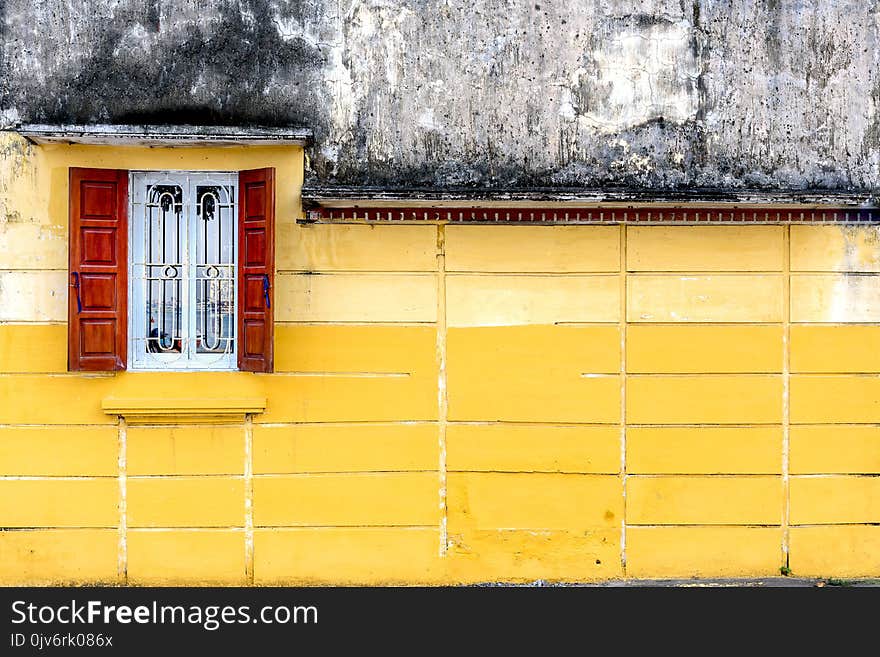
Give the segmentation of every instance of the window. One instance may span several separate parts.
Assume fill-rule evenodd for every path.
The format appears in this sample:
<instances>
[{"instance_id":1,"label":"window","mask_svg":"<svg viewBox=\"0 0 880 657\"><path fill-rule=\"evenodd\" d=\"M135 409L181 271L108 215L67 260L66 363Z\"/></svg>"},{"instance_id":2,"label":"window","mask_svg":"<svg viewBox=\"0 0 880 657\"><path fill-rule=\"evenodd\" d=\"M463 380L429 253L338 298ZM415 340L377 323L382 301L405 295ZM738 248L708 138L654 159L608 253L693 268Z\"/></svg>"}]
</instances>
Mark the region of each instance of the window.
<instances>
[{"instance_id":1,"label":"window","mask_svg":"<svg viewBox=\"0 0 880 657\"><path fill-rule=\"evenodd\" d=\"M233 172L128 171L89 169L70 169L70 229L69 370L140 370L235 369L272 372L274 240L274 169Z\"/></svg>"},{"instance_id":2,"label":"window","mask_svg":"<svg viewBox=\"0 0 880 657\"><path fill-rule=\"evenodd\" d=\"M129 367L133 369L235 369L237 365L236 339L237 221L237 173L131 172L129 183L131 199L129 239Z\"/></svg>"}]
</instances>

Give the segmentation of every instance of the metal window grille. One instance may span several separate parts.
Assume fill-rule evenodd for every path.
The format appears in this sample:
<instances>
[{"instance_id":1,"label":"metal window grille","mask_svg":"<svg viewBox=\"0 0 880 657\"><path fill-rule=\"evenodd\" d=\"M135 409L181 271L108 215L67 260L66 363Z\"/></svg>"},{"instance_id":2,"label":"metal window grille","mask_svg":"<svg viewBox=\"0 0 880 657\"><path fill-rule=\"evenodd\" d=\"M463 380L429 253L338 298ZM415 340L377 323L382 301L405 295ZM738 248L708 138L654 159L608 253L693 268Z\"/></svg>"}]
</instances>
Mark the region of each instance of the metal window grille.
<instances>
[{"instance_id":1,"label":"metal window grille","mask_svg":"<svg viewBox=\"0 0 880 657\"><path fill-rule=\"evenodd\" d=\"M161 370L196 370L236 369L237 243L237 173L169 172L132 172L130 181L131 213L129 242L130 263L129 362L132 369Z\"/></svg>"}]
</instances>

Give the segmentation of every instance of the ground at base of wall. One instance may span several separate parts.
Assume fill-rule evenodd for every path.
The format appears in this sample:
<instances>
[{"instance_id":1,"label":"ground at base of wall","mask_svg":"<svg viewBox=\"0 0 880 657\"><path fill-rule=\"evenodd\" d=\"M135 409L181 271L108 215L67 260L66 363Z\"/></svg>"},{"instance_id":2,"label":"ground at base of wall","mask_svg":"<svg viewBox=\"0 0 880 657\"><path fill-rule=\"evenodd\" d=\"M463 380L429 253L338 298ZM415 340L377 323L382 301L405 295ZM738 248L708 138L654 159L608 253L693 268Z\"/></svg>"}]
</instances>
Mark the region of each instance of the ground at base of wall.
<instances>
[{"instance_id":1,"label":"ground at base of wall","mask_svg":"<svg viewBox=\"0 0 880 657\"><path fill-rule=\"evenodd\" d=\"M764 588L777 587L793 588L798 587L880 587L880 579L820 579L785 577L767 577L769 578L745 579L734 578L726 579L625 579L583 584L575 583L562 583L548 582L541 580L524 584L484 583L476 586L503 586L548 587L560 586L565 587L722 587L760 587Z\"/></svg>"}]
</instances>

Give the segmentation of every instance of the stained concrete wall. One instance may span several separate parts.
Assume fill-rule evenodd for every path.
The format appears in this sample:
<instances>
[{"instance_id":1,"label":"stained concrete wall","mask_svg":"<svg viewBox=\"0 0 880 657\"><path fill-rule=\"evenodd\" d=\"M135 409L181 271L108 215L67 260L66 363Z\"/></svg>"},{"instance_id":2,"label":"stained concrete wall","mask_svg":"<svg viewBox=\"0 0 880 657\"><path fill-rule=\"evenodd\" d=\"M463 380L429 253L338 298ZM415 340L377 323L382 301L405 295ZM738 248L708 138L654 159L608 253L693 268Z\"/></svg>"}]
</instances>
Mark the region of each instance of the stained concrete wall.
<instances>
[{"instance_id":1,"label":"stained concrete wall","mask_svg":"<svg viewBox=\"0 0 880 657\"><path fill-rule=\"evenodd\" d=\"M620 186L677 189L701 186L716 190L748 187L874 191L880 182L880 126L875 113L880 92L879 3L865 0L567 0L275 0L7 0L0 5L0 111L6 128L20 121L303 125L313 127L317 138L309 154L309 178L321 184L449 187Z\"/></svg>"}]
</instances>

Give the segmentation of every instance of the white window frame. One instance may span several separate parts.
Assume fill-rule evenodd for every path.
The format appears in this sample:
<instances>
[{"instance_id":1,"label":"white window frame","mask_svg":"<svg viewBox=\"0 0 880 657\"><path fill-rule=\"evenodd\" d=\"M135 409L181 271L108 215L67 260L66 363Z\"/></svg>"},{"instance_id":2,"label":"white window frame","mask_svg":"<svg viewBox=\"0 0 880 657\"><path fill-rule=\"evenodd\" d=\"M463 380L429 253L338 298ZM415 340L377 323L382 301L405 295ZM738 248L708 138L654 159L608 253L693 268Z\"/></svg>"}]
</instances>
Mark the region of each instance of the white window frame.
<instances>
[{"instance_id":1,"label":"white window frame","mask_svg":"<svg viewBox=\"0 0 880 657\"><path fill-rule=\"evenodd\" d=\"M238 286L239 257L238 232L239 187L237 171L207 171L163 170L159 171L129 171L128 292L128 367L133 370L150 371L222 371L237 370L239 293ZM154 184L179 185L183 193L184 223L182 239L184 243L181 253L183 275L181 285L182 308L181 331L184 337L181 353L155 353L146 349L146 278L144 274L145 242L143 231L146 227L145 210L147 186ZM232 349L222 354L196 353L196 287L193 283L197 265L194 255L196 247L195 230L198 219L195 212L195 190L197 185L228 185L234 189L232 214L233 263L232 270L233 304L231 325L232 337Z\"/></svg>"}]
</instances>

